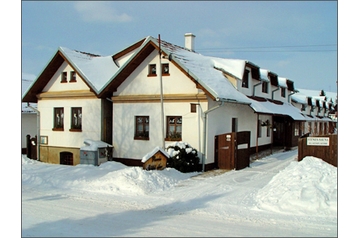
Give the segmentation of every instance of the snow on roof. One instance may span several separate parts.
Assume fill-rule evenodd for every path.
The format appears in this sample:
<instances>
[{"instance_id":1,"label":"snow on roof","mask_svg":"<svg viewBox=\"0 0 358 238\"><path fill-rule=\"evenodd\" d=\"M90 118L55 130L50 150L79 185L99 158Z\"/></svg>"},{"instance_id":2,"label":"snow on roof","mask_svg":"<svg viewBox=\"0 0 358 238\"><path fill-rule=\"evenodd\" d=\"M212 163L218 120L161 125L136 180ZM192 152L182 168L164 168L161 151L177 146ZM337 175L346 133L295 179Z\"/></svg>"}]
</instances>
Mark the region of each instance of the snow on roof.
<instances>
[{"instance_id":1,"label":"snow on roof","mask_svg":"<svg viewBox=\"0 0 358 238\"><path fill-rule=\"evenodd\" d=\"M161 48L167 55L172 54L172 59L176 62L185 70L207 90L215 97L217 101L224 100L234 101L238 103L249 104L250 102L245 95L237 90L227 79L222 72L213 67L219 67L225 65L224 62L227 62L229 66L226 68L234 68L235 63L242 65L243 61L237 60L229 60L212 57L208 57L185 49L181 47L173 45L169 43L161 41ZM241 72L233 71L235 72L229 72L237 75ZM157 41L153 38L153 42L157 43Z\"/></svg>"},{"instance_id":2,"label":"snow on roof","mask_svg":"<svg viewBox=\"0 0 358 238\"><path fill-rule=\"evenodd\" d=\"M148 160L155 154L159 151L164 154L168 159L170 156L167 152L158 146L156 147L152 150L152 151L148 153L144 156L142 158L141 162L145 163Z\"/></svg>"},{"instance_id":3,"label":"snow on roof","mask_svg":"<svg viewBox=\"0 0 358 238\"><path fill-rule=\"evenodd\" d=\"M261 69L260 67L259 71L260 69L260 79L263 81L270 82L268 75L269 71L265 69Z\"/></svg>"},{"instance_id":4,"label":"snow on roof","mask_svg":"<svg viewBox=\"0 0 358 238\"><path fill-rule=\"evenodd\" d=\"M22 97L24 96L32 84L33 84L34 80L24 79L22 79L21 83ZM25 113L36 113L33 109L29 108L27 103L22 103L22 112ZM35 103L30 103L31 106L35 108L37 108L37 104Z\"/></svg>"},{"instance_id":5,"label":"snow on roof","mask_svg":"<svg viewBox=\"0 0 358 238\"><path fill-rule=\"evenodd\" d=\"M287 79L282 77L278 77L278 82L280 87L287 88Z\"/></svg>"},{"instance_id":6,"label":"snow on roof","mask_svg":"<svg viewBox=\"0 0 358 238\"><path fill-rule=\"evenodd\" d=\"M114 63L112 56L100 56L68 49L68 48L62 47L58 48L81 74L90 85L98 92L102 89L102 88L114 74L118 71L119 67Z\"/></svg>"},{"instance_id":7,"label":"snow on roof","mask_svg":"<svg viewBox=\"0 0 358 238\"><path fill-rule=\"evenodd\" d=\"M255 112L260 113L274 114L281 115L287 115L294 119L295 120L305 120L305 117L301 114L300 110L291 104L283 102L279 104L274 103L267 100L262 102L257 101L253 99L251 99L252 103L250 105L251 108L255 110Z\"/></svg>"},{"instance_id":8,"label":"snow on roof","mask_svg":"<svg viewBox=\"0 0 358 238\"><path fill-rule=\"evenodd\" d=\"M299 93L300 93L309 97L311 97L317 100L317 99L324 100L326 97L326 100L325 101L334 103L332 104L335 105L336 105L337 101L336 103L337 97L337 93L333 92L329 92L325 91L324 90L325 96L320 96L321 92L321 90L314 90L302 89L298 89Z\"/></svg>"},{"instance_id":9,"label":"snow on roof","mask_svg":"<svg viewBox=\"0 0 358 238\"><path fill-rule=\"evenodd\" d=\"M291 96L292 100L298 103L307 105L308 104L307 95L303 94L298 92L299 93L296 93Z\"/></svg>"},{"instance_id":10,"label":"snow on roof","mask_svg":"<svg viewBox=\"0 0 358 238\"><path fill-rule=\"evenodd\" d=\"M100 148L106 148L107 146L112 147L114 147L113 146L105 142L96 140L89 139L85 139L84 142L85 146L83 146L80 148L81 150L92 151L97 151L99 147Z\"/></svg>"}]
</instances>

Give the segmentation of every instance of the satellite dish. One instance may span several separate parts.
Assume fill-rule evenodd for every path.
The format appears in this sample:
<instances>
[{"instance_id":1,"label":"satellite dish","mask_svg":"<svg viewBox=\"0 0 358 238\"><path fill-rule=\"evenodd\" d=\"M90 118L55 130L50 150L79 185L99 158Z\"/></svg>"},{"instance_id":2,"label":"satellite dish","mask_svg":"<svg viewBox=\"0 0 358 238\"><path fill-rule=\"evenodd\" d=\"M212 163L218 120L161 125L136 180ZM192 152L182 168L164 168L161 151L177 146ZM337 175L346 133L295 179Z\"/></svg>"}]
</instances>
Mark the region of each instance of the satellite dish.
<instances>
[{"instance_id":1,"label":"satellite dish","mask_svg":"<svg viewBox=\"0 0 358 238\"><path fill-rule=\"evenodd\" d=\"M170 53L168 57L169 61L173 60L172 59L172 53Z\"/></svg>"}]
</instances>

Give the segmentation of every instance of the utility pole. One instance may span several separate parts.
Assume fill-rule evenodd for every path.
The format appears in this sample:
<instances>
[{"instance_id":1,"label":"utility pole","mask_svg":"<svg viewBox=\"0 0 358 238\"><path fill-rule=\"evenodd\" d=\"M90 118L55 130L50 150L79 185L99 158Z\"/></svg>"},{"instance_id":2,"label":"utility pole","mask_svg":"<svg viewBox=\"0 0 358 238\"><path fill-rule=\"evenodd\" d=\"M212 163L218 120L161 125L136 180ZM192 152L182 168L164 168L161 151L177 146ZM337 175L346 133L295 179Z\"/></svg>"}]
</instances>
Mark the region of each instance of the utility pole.
<instances>
[{"instance_id":1,"label":"utility pole","mask_svg":"<svg viewBox=\"0 0 358 238\"><path fill-rule=\"evenodd\" d=\"M160 87L160 92L161 110L161 118L162 136L162 149L165 150L165 136L164 119L164 113L163 96L163 91L162 74L161 52L161 47L160 34L158 35L159 49L159 69Z\"/></svg>"}]
</instances>

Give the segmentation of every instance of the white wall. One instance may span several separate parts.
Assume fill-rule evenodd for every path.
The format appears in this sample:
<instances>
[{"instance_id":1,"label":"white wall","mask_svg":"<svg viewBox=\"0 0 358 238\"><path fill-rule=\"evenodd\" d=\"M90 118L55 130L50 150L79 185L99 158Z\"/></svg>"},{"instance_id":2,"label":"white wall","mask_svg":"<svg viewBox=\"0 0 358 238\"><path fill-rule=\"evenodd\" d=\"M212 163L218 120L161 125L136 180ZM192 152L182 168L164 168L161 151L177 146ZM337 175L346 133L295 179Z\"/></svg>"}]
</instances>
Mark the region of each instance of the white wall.
<instances>
[{"instance_id":1,"label":"white wall","mask_svg":"<svg viewBox=\"0 0 358 238\"><path fill-rule=\"evenodd\" d=\"M58 99L56 100L40 100L38 103L38 109L40 112L40 119L41 127L40 134L43 136L48 136L48 145L53 146L74 147L78 148L84 145L83 143L84 139L100 140L101 132L101 100L97 99L90 99L74 100ZM82 107L82 132L73 132L69 131L71 124L71 107ZM64 107L64 131L53 131L52 129L54 125L54 107Z\"/></svg>"},{"instance_id":2,"label":"white wall","mask_svg":"<svg viewBox=\"0 0 358 238\"><path fill-rule=\"evenodd\" d=\"M28 134L32 137L35 137L37 134L37 114L35 113L22 113L21 116L21 146L22 148L26 148L26 137Z\"/></svg>"},{"instance_id":3,"label":"white wall","mask_svg":"<svg viewBox=\"0 0 358 238\"><path fill-rule=\"evenodd\" d=\"M149 103L114 103L113 106L113 143L114 149L113 156L119 158L141 159L145 155L151 151L157 146L162 146L161 108L160 103L147 102ZM190 102L178 102L176 103L165 103L164 108L165 120L164 118L165 129L166 131L166 116L182 116L182 140L188 143L199 151L203 140L200 135L203 130L203 123L199 109L196 113L190 113ZM135 129L135 116L149 116L149 140L138 140L134 139ZM201 107L206 111L206 103L202 103ZM169 141L165 143L166 147L173 142Z\"/></svg>"}]
</instances>

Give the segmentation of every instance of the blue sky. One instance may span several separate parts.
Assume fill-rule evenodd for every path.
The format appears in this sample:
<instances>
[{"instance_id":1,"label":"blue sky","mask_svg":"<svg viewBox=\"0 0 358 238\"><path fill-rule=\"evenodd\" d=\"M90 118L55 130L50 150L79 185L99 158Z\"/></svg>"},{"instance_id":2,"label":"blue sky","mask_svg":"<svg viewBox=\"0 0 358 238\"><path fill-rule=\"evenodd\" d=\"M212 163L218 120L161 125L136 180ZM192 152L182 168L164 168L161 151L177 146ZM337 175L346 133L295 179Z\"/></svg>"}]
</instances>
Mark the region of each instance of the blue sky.
<instances>
[{"instance_id":1,"label":"blue sky","mask_svg":"<svg viewBox=\"0 0 358 238\"><path fill-rule=\"evenodd\" d=\"M200 1L196 2L188 1L111 1L107 2L81 1L77 2L69 1L22 1L21 6L21 65L22 77L33 79L39 75L60 46L106 56L118 52L133 43L149 35L155 37L159 35L164 40L184 47L184 34L189 32L196 34L195 45L195 50L204 55L228 58L246 59L263 68L271 70L280 76L288 78L294 82L296 88L321 90L337 92L337 77L338 57L337 53L338 30L337 1L319 1L315 2L305 1L259 1L255 2L237 1Z\"/></svg>"}]
</instances>

